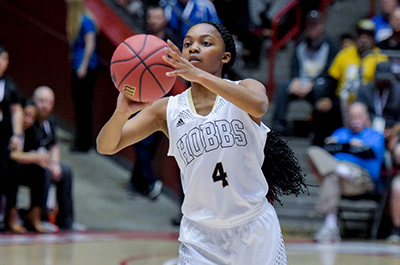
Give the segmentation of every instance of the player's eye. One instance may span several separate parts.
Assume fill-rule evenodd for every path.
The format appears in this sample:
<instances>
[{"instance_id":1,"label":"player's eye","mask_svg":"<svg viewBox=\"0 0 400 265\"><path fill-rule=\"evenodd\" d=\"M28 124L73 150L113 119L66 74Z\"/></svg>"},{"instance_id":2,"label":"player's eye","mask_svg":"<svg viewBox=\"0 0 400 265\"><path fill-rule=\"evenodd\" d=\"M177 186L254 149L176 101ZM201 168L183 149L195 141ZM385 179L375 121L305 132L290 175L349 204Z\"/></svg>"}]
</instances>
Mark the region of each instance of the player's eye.
<instances>
[{"instance_id":1,"label":"player's eye","mask_svg":"<svg viewBox=\"0 0 400 265\"><path fill-rule=\"evenodd\" d=\"M206 41L204 41L203 44L205 46L209 46L212 44L210 42Z\"/></svg>"},{"instance_id":2,"label":"player's eye","mask_svg":"<svg viewBox=\"0 0 400 265\"><path fill-rule=\"evenodd\" d=\"M184 45L183 43L184 48L188 48L191 44L190 42L184 42Z\"/></svg>"}]
</instances>

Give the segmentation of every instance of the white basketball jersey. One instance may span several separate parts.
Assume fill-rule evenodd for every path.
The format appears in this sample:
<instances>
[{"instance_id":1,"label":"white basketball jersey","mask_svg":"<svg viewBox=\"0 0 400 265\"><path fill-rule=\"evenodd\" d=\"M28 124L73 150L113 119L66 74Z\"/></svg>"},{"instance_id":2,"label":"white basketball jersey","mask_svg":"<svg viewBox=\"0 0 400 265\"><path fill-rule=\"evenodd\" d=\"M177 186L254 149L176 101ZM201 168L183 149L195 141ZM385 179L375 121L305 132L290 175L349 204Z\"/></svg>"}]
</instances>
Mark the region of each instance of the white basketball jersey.
<instances>
[{"instance_id":1,"label":"white basketball jersey","mask_svg":"<svg viewBox=\"0 0 400 265\"><path fill-rule=\"evenodd\" d=\"M264 158L263 151L269 129L263 124L259 125L253 121L247 113L218 95L211 112L205 116L197 114L192 99L190 88L182 93L169 99L167 110L167 121L169 133L169 148L168 155L175 157L181 171L181 177L185 198L182 207L182 211L186 218L208 226L219 227L227 227L239 224L251 219L261 213L265 207L265 197L268 191L268 185L261 169Z\"/></svg>"}]
</instances>

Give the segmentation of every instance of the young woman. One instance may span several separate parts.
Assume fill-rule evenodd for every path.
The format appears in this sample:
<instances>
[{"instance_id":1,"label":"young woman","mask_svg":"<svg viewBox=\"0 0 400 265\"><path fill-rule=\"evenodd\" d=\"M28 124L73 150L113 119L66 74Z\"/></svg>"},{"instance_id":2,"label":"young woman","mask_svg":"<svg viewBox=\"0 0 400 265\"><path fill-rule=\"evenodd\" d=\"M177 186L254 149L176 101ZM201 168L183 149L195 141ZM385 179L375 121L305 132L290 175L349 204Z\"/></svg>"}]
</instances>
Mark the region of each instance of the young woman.
<instances>
[{"instance_id":1,"label":"young woman","mask_svg":"<svg viewBox=\"0 0 400 265\"><path fill-rule=\"evenodd\" d=\"M67 35L71 51L71 64L72 68L71 75L71 86L75 109L76 126L75 130L74 143L71 149L72 151L83 152L88 152L93 143L92 130L92 108L93 92L99 69L99 64L98 55L96 50L97 34L97 25L94 17L87 8L84 0L67 0Z\"/></svg>"},{"instance_id":2,"label":"young woman","mask_svg":"<svg viewBox=\"0 0 400 265\"><path fill-rule=\"evenodd\" d=\"M235 50L233 38L222 25L211 22L202 22L192 27L186 35L181 53L175 45L169 41L164 60L177 69L167 74L179 76L191 82L191 88L176 96L157 100L152 103L138 103L130 101L123 94L119 95L115 112L99 133L97 140L98 151L103 154L113 154L126 147L141 140L156 131L163 131L169 138L170 145L168 154L175 157L180 169L185 197L182 207L183 217L180 228L180 239L181 243L179 264L251 264L264 265L286 264L286 255L278 219L273 207L266 197L269 187L262 170L263 166L267 171L274 168L274 163L264 164L264 148L270 129L261 122L261 118L266 112L269 105L265 87L258 81L251 79L234 82L222 78L232 66L235 60ZM282 190L273 189L270 199L282 194ZM139 110L143 110L132 119L127 119Z\"/></svg>"}]
</instances>

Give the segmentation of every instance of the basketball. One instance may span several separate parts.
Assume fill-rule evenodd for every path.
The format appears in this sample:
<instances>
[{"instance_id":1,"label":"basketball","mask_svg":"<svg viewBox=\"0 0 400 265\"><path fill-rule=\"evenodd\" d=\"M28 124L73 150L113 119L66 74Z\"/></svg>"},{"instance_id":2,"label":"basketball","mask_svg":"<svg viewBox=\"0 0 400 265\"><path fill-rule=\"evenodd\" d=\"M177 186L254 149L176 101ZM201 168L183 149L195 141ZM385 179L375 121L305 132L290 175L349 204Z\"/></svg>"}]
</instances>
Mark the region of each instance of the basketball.
<instances>
[{"instance_id":1,"label":"basketball","mask_svg":"<svg viewBox=\"0 0 400 265\"><path fill-rule=\"evenodd\" d=\"M176 76L172 77L167 77L165 73L176 70L161 58L165 54L164 47L168 46L165 41L153 35L143 34L138 34L128 38L118 45L112 56L110 66L111 78L116 88L130 99L137 102L151 102L162 97L170 91L176 80Z\"/></svg>"}]
</instances>

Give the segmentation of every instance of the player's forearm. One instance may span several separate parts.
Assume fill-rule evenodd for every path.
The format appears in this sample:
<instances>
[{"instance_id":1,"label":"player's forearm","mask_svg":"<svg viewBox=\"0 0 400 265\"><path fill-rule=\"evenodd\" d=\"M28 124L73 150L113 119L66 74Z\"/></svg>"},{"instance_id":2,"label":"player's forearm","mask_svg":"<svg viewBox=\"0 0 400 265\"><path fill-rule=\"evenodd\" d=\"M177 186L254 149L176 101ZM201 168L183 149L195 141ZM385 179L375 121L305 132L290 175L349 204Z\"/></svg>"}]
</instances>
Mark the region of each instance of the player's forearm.
<instances>
[{"instance_id":1,"label":"player's forearm","mask_svg":"<svg viewBox=\"0 0 400 265\"><path fill-rule=\"evenodd\" d=\"M120 142L122 134L122 130L124 125L129 118L126 114L115 111L110 119L103 127L100 131L98 135L96 140L97 146L97 151L102 154L106 154L109 155L117 153L119 150L118 145Z\"/></svg>"},{"instance_id":2,"label":"player's forearm","mask_svg":"<svg viewBox=\"0 0 400 265\"><path fill-rule=\"evenodd\" d=\"M236 84L220 78L211 74L204 72L198 76L198 83L202 85L211 91L217 94L226 99L248 113L252 116L259 118L263 116L266 112L268 110L269 104L268 98L266 94L265 88L262 84L257 81L248 79L243 81L239 84ZM247 85L251 86L252 88L247 87Z\"/></svg>"}]
</instances>

